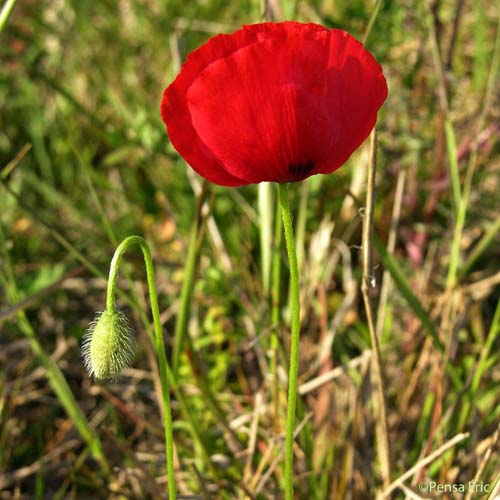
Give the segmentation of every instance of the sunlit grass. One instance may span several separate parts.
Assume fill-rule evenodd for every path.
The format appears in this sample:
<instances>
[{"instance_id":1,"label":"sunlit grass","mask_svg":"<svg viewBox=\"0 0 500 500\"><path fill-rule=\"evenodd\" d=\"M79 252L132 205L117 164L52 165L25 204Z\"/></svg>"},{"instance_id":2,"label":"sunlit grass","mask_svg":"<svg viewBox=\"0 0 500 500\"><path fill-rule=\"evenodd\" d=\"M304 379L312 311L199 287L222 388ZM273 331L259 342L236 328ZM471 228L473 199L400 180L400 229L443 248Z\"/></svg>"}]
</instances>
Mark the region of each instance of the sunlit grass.
<instances>
[{"instance_id":1,"label":"sunlit grass","mask_svg":"<svg viewBox=\"0 0 500 500\"><path fill-rule=\"evenodd\" d=\"M67 2L5 2L0 8L15 7L0 23L0 200L1 252L0 489L33 497L159 498L166 493L160 379L149 337L154 339L142 269L132 263L124 274L117 301L131 319L139 337L134 365L111 384L99 385L88 379L80 359L80 344L86 326L105 299L106 272L117 242L132 234L142 234L153 250L162 328L184 338L185 349L178 353L171 393L175 449L175 469L179 493L204 498L282 498L290 308L286 254L282 241L275 252L276 196L254 186L233 190L211 187L202 206L197 206L197 185L168 141L159 114L160 93L175 75L185 55L212 35L263 19L264 7L259 1L160 1ZM463 485L476 478L494 487L500 466L496 431L500 420L499 372L498 120L498 6L493 2L467 2L460 12L454 2L441 2L436 12L422 2L281 1L281 15L346 29L361 40L371 28L366 44L382 63L389 82L389 97L380 115L375 215L375 307L383 270L390 280L380 337L393 482L413 468L403 487L414 488L420 480ZM321 375L331 377L298 397L296 425L302 429L295 443L294 486L299 498L372 498L383 489L376 451L369 364L370 339L359 288L361 229L368 160L366 144L338 173L289 187L302 284L299 386ZM406 171L394 251L386 250L397 178ZM424 459L457 436L452 446L426 463ZM165 337L168 360L175 357L170 335ZM401 486L394 486L395 498L405 498Z\"/></svg>"}]
</instances>

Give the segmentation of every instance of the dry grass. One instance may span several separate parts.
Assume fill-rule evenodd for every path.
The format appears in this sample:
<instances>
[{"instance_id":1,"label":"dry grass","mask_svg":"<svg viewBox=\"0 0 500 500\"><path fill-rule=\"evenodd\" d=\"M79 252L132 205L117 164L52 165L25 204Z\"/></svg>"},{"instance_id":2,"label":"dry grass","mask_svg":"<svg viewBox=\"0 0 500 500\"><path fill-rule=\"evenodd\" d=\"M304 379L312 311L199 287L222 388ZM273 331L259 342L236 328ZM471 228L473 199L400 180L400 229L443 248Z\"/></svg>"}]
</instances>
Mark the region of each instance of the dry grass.
<instances>
[{"instance_id":1,"label":"dry grass","mask_svg":"<svg viewBox=\"0 0 500 500\"><path fill-rule=\"evenodd\" d=\"M80 359L80 340L95 311L104 308L107 267L117 241L131 234L142 234L152 246L169 360L196 198L186 167L167 141L158 111L159 96L187 53L214 33L261 19L261 5L250 0L239 3L159 1L82 2L61 0L18 2L0 35L0 204L0 415L0 498L165 498L164 447L156 362L146 334L147 290L139 258L129 257L132 286L123 278L120 303L132 319L139 339L135 362L117 381L100 386L87 378ZM295 221L305 223L301 244L302 320L295 471L297 498L358 500L391 494L392 498L430 498L418 486L420 482L467 486L471 480L488 486L491 494L499 480L500 362L499 251L499 79L489 84L500 12L495 2L383 2L367 42L384 67L391 92L379 120L379 147L375 212L375 289L371 297L377 314L393 484L384 489L375 446L374 395L370 379L370 339L361 293L361 227L369 156L367 143L339 172L292 187ZM210 188L205 231L188 324L191 341L180 362L176 393L172 393L178 489L187 498L282 498L288 319L285 261L283 253L278 324L271 324L273 306L261 283L262 256L256 187L235 190ZM295 19L343 27L361 39L374 8L372 1L336 2L313 0L296 2ZM49 356L62 373L86 422L102 445L110 473L98 463L67 405L55 391ZM275 2L274 14L289 16L294 2ZM459 199L466 199L463 227L459 228ZM438 498L461 498L468 492L434 494ZM386 291L379 307L382 276ZM278 367L273 377L273 351Z\"/></svg>"}]
</instances>

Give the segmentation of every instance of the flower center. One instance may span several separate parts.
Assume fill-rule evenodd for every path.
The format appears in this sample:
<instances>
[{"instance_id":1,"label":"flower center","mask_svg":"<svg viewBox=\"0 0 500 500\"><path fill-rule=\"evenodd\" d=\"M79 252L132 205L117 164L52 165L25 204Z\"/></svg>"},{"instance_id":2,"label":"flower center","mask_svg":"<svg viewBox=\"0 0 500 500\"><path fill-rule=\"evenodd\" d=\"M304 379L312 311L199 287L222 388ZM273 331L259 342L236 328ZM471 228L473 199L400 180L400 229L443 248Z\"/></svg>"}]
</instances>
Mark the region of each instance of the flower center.
<instances>
[{"instance_id":1,"label":"flower center","mask_svg":"<svg viewBox=\"0 0 500 500\"><path fill-rule=\"evenodd\" d=\"M306 162L294 164L290 164L288 168L290 174L295 177L300 178L307 176L313 169L314 168L314 164L311 160Z\"/></svg>"}]
</instances>

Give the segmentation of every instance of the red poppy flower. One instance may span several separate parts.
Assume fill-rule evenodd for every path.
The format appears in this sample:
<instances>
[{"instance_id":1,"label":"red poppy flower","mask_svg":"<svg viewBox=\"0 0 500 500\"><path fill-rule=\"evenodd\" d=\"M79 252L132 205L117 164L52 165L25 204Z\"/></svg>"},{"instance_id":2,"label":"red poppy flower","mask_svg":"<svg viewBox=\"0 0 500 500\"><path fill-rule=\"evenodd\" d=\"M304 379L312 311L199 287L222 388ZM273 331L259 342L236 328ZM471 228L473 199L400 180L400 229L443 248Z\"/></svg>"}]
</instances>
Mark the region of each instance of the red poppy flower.
<instances>
[{"instance_id":1,"label":"red poppy flower","mask_svg":"<svg viewBox=\"0 0 500 500\"><path fill-rule=\"evenodd\" d=\"M387 97L387 85L380 65L361 43L344 31L295 22L257 24L245 26L231 35L218 35L190 54L176 79L164 92L161 104L161 115L173 145L195 171L208 180L219 185L236 186L265 181L287 182L301 180L311 175L331 173L343 164L369 134L375 124L378 110Z\"/></svg>"}]
</instances>

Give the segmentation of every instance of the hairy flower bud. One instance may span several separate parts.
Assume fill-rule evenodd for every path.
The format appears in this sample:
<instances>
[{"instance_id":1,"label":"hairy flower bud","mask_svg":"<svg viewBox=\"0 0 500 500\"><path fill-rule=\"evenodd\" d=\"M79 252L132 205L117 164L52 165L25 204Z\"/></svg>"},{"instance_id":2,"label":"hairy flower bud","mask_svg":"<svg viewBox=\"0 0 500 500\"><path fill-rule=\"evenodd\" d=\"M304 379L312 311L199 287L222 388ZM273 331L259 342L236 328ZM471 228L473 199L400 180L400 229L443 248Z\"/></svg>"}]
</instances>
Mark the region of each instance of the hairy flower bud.
<instances>
[{"instance_id":1,"label":"hairy flower bud","mask_svg":"<svg viewBox=\"0 0 500 500\"><path fill-rule=\"evenodd\" d=\"M131 327L125 315L120 310L112 309L98 313L84 335L82 345L82 354L85 367L90 375L98 379L103 379L115 377L126 367L130 365L133 358L135 341Z\"/></svg>"}]
</instances>

